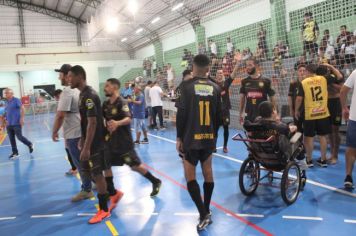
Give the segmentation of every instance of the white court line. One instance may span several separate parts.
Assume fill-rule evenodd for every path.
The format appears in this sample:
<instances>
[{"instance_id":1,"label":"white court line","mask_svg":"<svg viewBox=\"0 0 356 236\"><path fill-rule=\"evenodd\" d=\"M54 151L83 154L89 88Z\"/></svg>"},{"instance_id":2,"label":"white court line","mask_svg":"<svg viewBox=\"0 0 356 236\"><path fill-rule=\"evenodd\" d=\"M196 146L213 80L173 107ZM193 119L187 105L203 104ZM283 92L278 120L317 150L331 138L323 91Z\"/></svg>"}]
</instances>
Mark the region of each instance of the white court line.
<instances>
[{"instance_id":1,"label":"white court line","mask_svg":"<svg viewBox=\"0 0 356 236\"><path fill-rule=\"evenodd\" d=\"M345 223L349 223L356 224L356 220L345 219L344 221Z\"/></svg>"},{"instance_id":2,"label":"white court line","mask_svg":"<svg viewBox=\"0 0 356 236\"><path fill-rule=\"evenodd\" d=\"M0 221L7 220L13 220L17 218L15 217L2 217L1 216Z\"/></svg>"},{"instance_id":3,"label":"white court line","mask_svg":"<svg viewBox=\"0 0 356 236\"><path fill-rule=\"evenodd\" d=\"M50 218L61 217L64 215L62 214L49 214L47 215L32 215L31 218Z\"/></svg>"},{"instance_id":4,"label":"white court line","mask_svg":"<svg viewBox=\"0 0 356 236\"><path fill-rule=\"evenodd\" d=\"M350 196L356 198L356 193L352 193L335 187L324 184L308 179L307 178L307 183L320 187L326 189L345 195ZM238 159L223 155L217 153L213 153L213 155L229 160L235 162L239 163L243 163L243 161L239 160ZM148 135L153 137L159 139L175 144L176 142L172 140L158 136L150 134L148 134ZM274 172L280 175L282 175L282 173L276 172Z\"/></svg>"},{"instance_id":5,"label":"white court line","mask_svg":"<svg viewBox=\"0 0 356 236\"><path fill-rule=\"evenodd\" d=\"M158 215L158 213L154 212L153 213L149 212L127 212L122 214L125 214L123 215L134 216L145 216L154 215Z\"/></svg>"},{"instance_id":6,"label":"white court line","mask_svg":"<svg viewBox=\"0 0 356 236\"><path fill-rule=\"evenodd\" d=\"M312 217L296 216L282 216L283 219L289 219L304 220L308 220L321 221L324 219L320 217Z\"/></svg>"},{"instance_id":7,"label":"white court line","mask_svg":"<svg viewBox=\"0 0 356 236\"><path fill-rule=\"evenodd\" d=\"M248 217L259 218L263 218L264 216L265 215L257 214L245 214L235 213L236 216L243 217ZM232 215L228 213L225 215L230 216Z\"/></svg>"},{"instance_id":8,"label":"white court line","mask_svg":"<svg viewBox=\"0 0 356 236\"><path fill-rule=\"evenodd\" d=\"M35 143L40 143L53 142L53 140L51 139L42 139L44 140L39 140L33 142ZM9 147L12 145L1 145L0 148ZM57 140L64 140L64 138L60 138Z\"/></svg>"},{"instance_id":9,"label":"white court line","mask_svg":"<svg viewBox=\"0 0 356 236\"><path fill-rule=\"evenodd\" d=\"M78 213L77 216L93 216L96 214L94 213Z\"/></svg>"},{"instance_id":10,"label":"white court line","mask_svg":"<svg viewBox=\"0 0 356 236\"><path fill-rule=\"evenodd\" d=\"M220 149L223 149L223 146L215 148L218 150Z\"/></svg>"},{"instance_id":11,"label":"white court line","mask_svg":"<svg viewBox=\"0 0 356 236\"><path fill-rule=\"evenodd\" d=\"M199 213L195 213L183 212L177 212L173 214L176 216L199 216Z\"/></svg>"},{"instance_id":12,"label":"white court line","mask_svg":"<svg viewBox=\"0 0 356 236\"><path fill-rule=\"evenodd\" d=\"M18 160L21 162L28 162L38 160L55 160L56 157L59 157L63 155L55 155L53 156L37 158L25 159L23 158L25 157L20 157L20 156L18 157L14 160L9 160L8 162L4 163L0 163L0 166L4 166L9 165L16 163L15 161Z\"/></svg>"}]
</instances>

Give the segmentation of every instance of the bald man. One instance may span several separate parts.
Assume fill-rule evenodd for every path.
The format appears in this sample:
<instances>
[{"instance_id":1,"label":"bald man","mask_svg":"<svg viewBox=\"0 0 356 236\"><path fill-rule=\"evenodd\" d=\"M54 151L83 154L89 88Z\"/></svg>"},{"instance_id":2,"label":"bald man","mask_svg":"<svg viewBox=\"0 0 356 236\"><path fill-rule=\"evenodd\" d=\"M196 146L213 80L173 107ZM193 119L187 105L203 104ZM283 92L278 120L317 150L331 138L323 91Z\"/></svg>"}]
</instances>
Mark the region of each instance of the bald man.
<instances>
[{"instance_id":1,"label":"bald man","mask_svg":"<svg viewBox=\"0 0 356 236\"><path fill-rule=\"evenodd\" d=\"M13 90L9 89L5 89L4 94L7 101L7 104L5 108L5 115L7 132L9 137L12 149L12 154L8 158L12 160L19 156L15 136L23 143L29 148L29 152L31 153L34 151L34 147L32 143L26 138L22 134L22 128L24 124L24 112L25 114L24 108L19 98L14 97Z\"/></svg>"}]
</instances>

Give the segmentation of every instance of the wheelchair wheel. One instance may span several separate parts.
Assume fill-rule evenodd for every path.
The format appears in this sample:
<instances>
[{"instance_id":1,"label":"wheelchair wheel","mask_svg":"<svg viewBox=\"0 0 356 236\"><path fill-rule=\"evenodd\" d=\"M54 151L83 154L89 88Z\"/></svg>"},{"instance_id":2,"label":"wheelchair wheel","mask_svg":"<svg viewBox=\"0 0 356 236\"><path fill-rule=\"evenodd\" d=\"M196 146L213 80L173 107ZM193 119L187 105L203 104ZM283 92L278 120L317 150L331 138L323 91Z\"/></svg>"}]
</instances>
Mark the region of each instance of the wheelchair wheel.
<instances>
[{"instance_id":1,"label":"wheelchair wheel","mask_svg":"<svg viewBox=\"0 0 356 236\"><path fill-rule=\"evenodd\" d=\"M295 202L298 197L300 191L301 185L301 178L299 166L293 161L292 161L287 164L287 165L284 171L283 172L281 183L281 195L284 201L287 205L289 205Z\"/></svg>"},{"instance_id":2,"label":"wheelchair wheel","mask_svg":"<svg viewBox=\"0 0 356 236\"><path fill-rule=\"evenodd\" d=\"M249 196L253 194L256 190L258 186L260 177L260 170L259 163L254 160L253 158L249 157L242 163L239 174L239 186L241 191L244 195Z\"/></svg>"}]
</instances>

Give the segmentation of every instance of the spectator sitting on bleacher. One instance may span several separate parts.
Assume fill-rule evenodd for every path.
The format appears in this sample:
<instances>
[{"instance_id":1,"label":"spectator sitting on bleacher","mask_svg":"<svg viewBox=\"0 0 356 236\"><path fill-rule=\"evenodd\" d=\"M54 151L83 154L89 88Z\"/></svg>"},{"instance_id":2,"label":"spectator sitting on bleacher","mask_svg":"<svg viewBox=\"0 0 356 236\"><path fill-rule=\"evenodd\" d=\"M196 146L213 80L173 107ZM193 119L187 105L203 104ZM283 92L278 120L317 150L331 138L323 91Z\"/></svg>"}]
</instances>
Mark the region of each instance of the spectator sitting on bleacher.
<instances>
[{"instance_id":1,"label":"spectator sitting on bleacher","mask_svg":"<svg viewBox=\"0 0 356 236\"><path fill-rule=\"evenodd\" d=\"M279 52L279 48L277 47L275 47L273 52L274 54L273 59L272 57L273 64L272 64L275 74L275 75L279 77L281 75L282 63L282 57L280 53Z\"/></svg>"},{"instance_id":2,"label":"spectator sitting on bleacher","mask_svg":"<svg viewBox=\"0 0 356 236\"><path fill-rule=\"evenodd\" d=\"M260 59L267 59L267 53L268 51L266 39L266 31L263 26L263 24L260 24L260 29L257 34L258 40L258 42L257 51L260 56Z\"/></svg>"},{"instance_id":3,"label":"spectator sitting on bleacher","mask_svg":"<svg viewBox=\"0 0 356 236\"><path fill-rule=\"evenodd\" d=\"M351 63L352 65L355 61L356 47L355 41L354 43L352 39L352 41L348 42L341 47L341 54L344 59L343 61L342 59L343 65L342 67L346 69L346 74L347 78L351 73L350 66Z\"/></svg>"},{"instance_id":4,"label":"spectator sitting on bleacher","mask_svg":"<svg viewBox=\"0 0 356 236\"><path fill-rule=\"evenodd\" d=\"M328 60L325 54L325 52L324 48L319 48L318 55L318 64L323 64L328 63Z\"/></svg>"},{"instance_id":5,"label":"spectator sitting on bleacher","mask_svg":"<svg viewBox=\"0 0 356 236\"><path fill-rule=\"evenodd\" d=\"M341 54L342 47L348 43L350 43L352 40L352 33L348 31L347 32L347 27L346 25L342 25L341 27L340 25L340 34L337 38L336 44L337 44L336 52L338 55Z\"/></svg>"},{"instance_id":6,"label":"spectator sitting on bleacher","mask_svg":"<svg viewBox=\"0 0 356 236\"><path fill-rule=\"evenodd\" d=\"M321 41L319 51L322 50L324 50L326 58L329 60L335 55L334 43L334 39L333 38L330 34L329 30L327 28L324 32L324 35Z\"/></svg>"},{"instance_id":7,"label":"spectator sitting on bleacher","mask_svg":"<svg viewBox=\"0 0 356 236\"><path fill-rule=\"evenodd\" d=\"M278 42L275 47L276 48L278 48L279 55L283 58L285 58L289 56L288 53L288 48L282 41L278 41Z\"/></svg>"},{"instance_id":8,"label":"spectator sitting on bleacher","mask_svg":"<svg viewBox=\"0 0 356 236\"><path fill-rule=\"evenodd\" d=\"M307 65L311 63L307 61L305 56L303 55L302 54L299 58L299 59L294 65L294 70L297 71L300 64L301 65Z\"/></svg>"},{"instance_id":9,"label":"spectator sitting on bleacher","mask_svg":"<svg viewBox=\"0 0 356 236\"><path fill-rule=\"evenodd\" d=\"M233 64L235 65L240 63L242 59L242 55L240 51L240 49L237 49L234 55Z\"/></svg>"},{"instance_id":10,"label":"spectator sitting on bleacher","mask_svg":"<svg viewBox=\"0 0 356 236\"><path fill-rule=\"evenodd\" d=\"M217 56L218 54L217 50L217 46L216 44L213 40L209 40L209 44L211 56L212 58L214 54L214 56Z\"/></svg>"}]
</instances>

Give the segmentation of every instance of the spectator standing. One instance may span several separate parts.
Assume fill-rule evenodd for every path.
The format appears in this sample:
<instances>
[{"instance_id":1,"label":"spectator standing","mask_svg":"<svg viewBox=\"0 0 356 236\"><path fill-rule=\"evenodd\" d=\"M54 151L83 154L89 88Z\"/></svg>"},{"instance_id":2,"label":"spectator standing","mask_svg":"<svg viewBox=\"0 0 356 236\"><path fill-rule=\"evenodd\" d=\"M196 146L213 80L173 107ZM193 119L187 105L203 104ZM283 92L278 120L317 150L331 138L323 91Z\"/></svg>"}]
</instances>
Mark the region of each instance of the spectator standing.
<instances>
[{"instance_id":1,"label":"spectator standing","mask_svg":"<svg viewBox=\"0 0 356 236\"><path fill-rule=\"evenodd\" d=\"M261 53L261 57L262 59L266 59L267 57L267 53L268 51L267 46L266 35L266 31L263 26L263 24L260 24L260 28L257 34L258 40L258 48Z\"/></svg>"},{"instance_id":2,"label":"spectator standing","mask_svg":"<svg viewBox=\"0 0 356 236\"><path fill-rule=\"evenodd\" d=\"M217 52L217 47L216 43L212 40L209 40L209 44L210 48L211 58L213 55L217 56L218 50Z\"/></svg>"},{"instance_id":3,"label":"spectator standing","mask_svg":"<svg viewBox=\"0 0 356 236\"><path fill-rule=\"evenodd\" d=\"M234 46L232 42L230 36L229 38L228 36L226 45L227 47L227 53L232 54L233 54L234 50Z\"/></svg>"},{"instance_id":4,"label":"spectator standing","mask_svg":"<svg viewBox=\"0 0 356 236\"><path fill-rule=\"evenodd\" d=\"M163 122L163 103L162 98L164 95L164 94L161 88L157 82L158 81L155 81L153 86L150 90L149 93L151 100L152 109L153 113L153 127L158 130L159 129L164 130L165 128ZM156 118L158 114L160 125L160 126L158 129Z\"/></svg>"},{"instance_id":5,"label":"spectator standing","mask_svg":"<svg viewBox=\"0 0 356 236\"><path fill-rule=\"evenodd\" d=\"M144 144L148 144L148 140L147 131L145 120L145 96L142 92L142 90L140 86L136 86L134 90L135 94L135 98L134 100L130 100L128 101L133 103L133 112L134 124L136 135L136 141L133 143L138 144L142 143ZM144 140L140 141L141 133L141 129L144 136Z\"/></svg>"},{"instance_id":6,"label":"spectator standing","mask_svg":"<svg viewBox=\"0 0 356 236\"><path fill-rule=\"evenodd\" d=\"M167 77L168 89L172 89L174 87L175 83L175 72L170 62L169 64L168 62L167 67Z\"/></svg>"},{"instance_id":7,"label":"spectator standing","mask_svg":"<svg viewBox=\"0 0 356 236\"><path fill-rule=\"evenodd\" d=\"M152 81L149 80L147 83L147 84L144 91L145 100L146 106L149 125L149 126L151 129L153 124L152 115L152 108L151 99L149 95L149 92L152 86Z\"/></svg>"},{"instance_id":8,"label":"spectator standing","mask_svg":"<svg viewBox=\"0 0 356 236\"><path fill-rule=\"evenodd\" d=\"M356 157L356 70L354 70L346 81L341 90L340 95L340 100L343 112L343 116L346 121L348 121L347 128L346 147L347 145L346 154L345 152L346 158L346 176L344 182L344 187L350 189L354 187L353 182L352 173ZM347 96L351 89L353 90L350 109L348 108L347 101Z\"/></svg>"},{"instance_id":9,"label":"spectator standing","mask_svg":"<svg viewBox=\"0 0 356 236\"><path fill-rule=\"evenodd\" d=\"M24 125L24 119L25 111L20 99L14 97L13 90L8 88L4 90L4 92L7 103L5 109L5 116L7 128L7 132L9 137L12 149L12 154L8 158L12 160L19 156L15 137L29 148L29 153L33 153L34 149L34 145L26 138L22 134L22 128Z\"/></svg>"},{"instance_id":10,"label":"spectator standing","mask_svg":"<svg viewBox=\"0 0 356 236\"><path fill-rule=\"evenodd\" d=\"M202 55L206 55L206 50L204 45L202 44L204 43L199 43L198 48L198 54Z\"/></svg>"},{"instance_id":11,"label":"spectator standing","mask_svg":"<svg viewBox=\"0 0 356 236\"><path fill-rule=\"evenodd\" d=\"M313 16L311 12L309 12L304 14L304 23L302 24L301 31L303 42L303 55L306 56L307 51L309 54L310 60L313 61L315 60L315 53L317 52L317 48L318 46L316 42L319 35L319 28L317 23L313 18Z\"/></svg>"}]
</instances>

